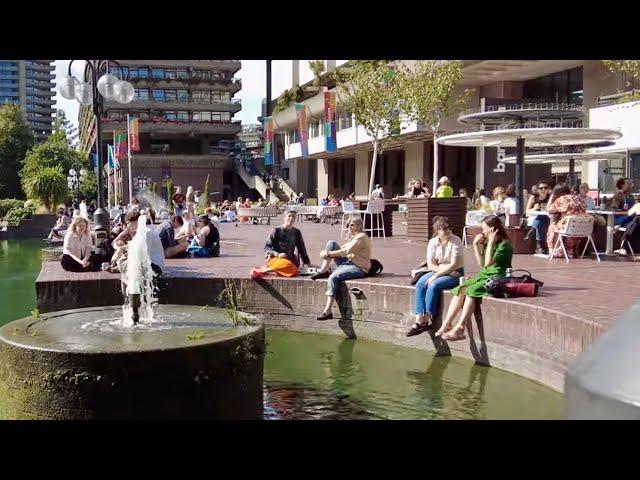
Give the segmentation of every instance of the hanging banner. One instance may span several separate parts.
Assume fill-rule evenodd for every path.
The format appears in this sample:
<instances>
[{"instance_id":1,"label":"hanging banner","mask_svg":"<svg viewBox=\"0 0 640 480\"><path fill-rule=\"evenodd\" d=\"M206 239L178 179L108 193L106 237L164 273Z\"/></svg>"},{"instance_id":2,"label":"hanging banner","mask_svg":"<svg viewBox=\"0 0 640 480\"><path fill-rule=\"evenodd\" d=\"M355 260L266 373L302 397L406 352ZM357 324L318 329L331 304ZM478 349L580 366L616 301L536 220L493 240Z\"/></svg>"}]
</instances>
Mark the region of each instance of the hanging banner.
<instances>
[{"instance_id":1,"label":"hanging banner","mask_svg":"<svg viewBox=\"0 0 640 480\"><path fill-rule=\"evenodd\" d=\"M273 154L272 150L273 138L273 126L271 117L264 117L264 131L263 135L264 145L264 165L273 165Z\"/></svg>"},{"instance_id":2,"label":"hanging banner","mask_svg":"<svg viewBox=\"0 0 640 480\"><path fill-rule=\"evenodd\" d=\"M325 150L328 152L335 152L337 149L336 122L336 92L324 91L324 118L325 140Z\"/></svg>"},{"instance_id":3,"label":"hanging banner","mask_svg":"<svg viewBox=\"0 0 640 480\"><path fill-rule=\"evenodd\" d=\"M139 136L139 122L138 118L127 116L128 120L128 127L129 145L130 151L135 152L140 151Z\"/></svg>"},{"instance_id":4,"label":"hanging banner","mask_svg":"<svg viewBox=\"0 0 640 480\"><path fill-rule=\"evenodd\" d=\"M308 149L308 133L307 114L307 110L305 105L301 104L295 104L296 115L297 121L298 133L301 146L301 154L302 158L306 158L309 154Z\"/></svg>"},{"instance_id":5,"label":"hanging banner","mask_svg":"<svg viewBox=\"0 0 640 480\"><path fill-rule=\"evenodd\" d=\"M128 142L127 135L124 131L123 133L116 133L115 138L116 158L119 160L123 160L127 159Z\"/></svg>"}]
</instances>

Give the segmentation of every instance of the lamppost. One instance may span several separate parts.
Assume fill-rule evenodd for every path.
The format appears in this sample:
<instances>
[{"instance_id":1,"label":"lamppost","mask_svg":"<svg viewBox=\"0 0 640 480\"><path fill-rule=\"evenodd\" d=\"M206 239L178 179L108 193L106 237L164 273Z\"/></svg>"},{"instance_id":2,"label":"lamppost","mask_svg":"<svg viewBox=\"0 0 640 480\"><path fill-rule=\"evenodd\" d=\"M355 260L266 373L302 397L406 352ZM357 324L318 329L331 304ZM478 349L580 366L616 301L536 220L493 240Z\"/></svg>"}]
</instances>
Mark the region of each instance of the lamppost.
<instances>
[{"instance_id":1,"label":"lamppost","mask_svg":"<svg viewBox=\"0 0 640 480\"><path fill-rule=\"evenodd\" d=\"M128 82L124 80L124 71L118 62L111 60L86 60L83 77L83 81L79 81L71 73L73 60L69 63L68 75L58 83L58 90L63 98L70 100L74 99L83 105L92 105L92 109L95 116L97 168L97 181L98 185L97 208L94 214L95 229L109 230L110 223L109 214L103 207L104 187L102 157L101 119L104 109L104 100L114 100L119 103L126 104L133 100L135 93L133 86ZM116 65L120 72L121 79L110 72L110 64Z\"/></svg>"},{"instance_id":2,"label":"lamppost","mask_svg":"<svg viewBox=\"0 0 640 480\"><path fill-rule=\"evenodd\" d=\"M86 169L77 164L74 163L69 171L69 175L67 178L68 182L68 186L70 190L75 191L75 201L78 202L78 200L80 185L86 178L88 173ZM80 168L77 171L76 168Z\"/></svg>"}]
</instances>

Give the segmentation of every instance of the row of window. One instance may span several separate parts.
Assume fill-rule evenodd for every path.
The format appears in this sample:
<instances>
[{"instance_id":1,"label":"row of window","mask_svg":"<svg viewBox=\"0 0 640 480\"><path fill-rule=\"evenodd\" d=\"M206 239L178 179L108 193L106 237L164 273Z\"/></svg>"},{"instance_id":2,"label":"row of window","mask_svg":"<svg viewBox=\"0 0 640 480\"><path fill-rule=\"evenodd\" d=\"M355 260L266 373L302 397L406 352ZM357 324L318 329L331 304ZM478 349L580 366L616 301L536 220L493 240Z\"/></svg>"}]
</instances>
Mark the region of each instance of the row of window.
<instances>
[{"instance_id":1,"label":"row of window","mask_svg":"<svg viewBox=\"0 0 640 480\"><path fill-rule=\"evenodd\" d=\"M228 112L200 112L178 111L169 110L137 111L131 111L129 112L117 110L112 110L108 112L108 118L113 121L126 121L128 114L138 118L143 121L149 121L162 120L180 122L214 122L229 123L231 120L231 114Z\"/></svg>"},{"instance_id":2,"label":"row of window","mask_svg":"<svg viewBox=\"0 0 640 480\"><path fill-rule=\"evenodd\" d=\"M312 120L308 122L308 138L316 138L324 135L324 120ZM337 131L343 130L354 126L353 116L345 112L339 112L336 119L336 127ZM286 134L287 143L297 143L300 141L297 128L289 131Z\"/></svg>"},{"instance_id":3,"label":"row of window","mask_svg":"<svg viewBox=\"0 0 640 480\"><path fill-rule=\"evenodd\" d=\"M19 80L15 79L0 78L0 86L3 85L10 85L17 84Z\"/></svg>"},{"instance_id":4,"label":"row of window","mask_svg":"<svg viewBox=\"0 0 640 480\"><path fill-rule=\"evenodd\" d=\"M228 103L231 98L230 92L206 91L192 91L190 96L188 90L178 89L159 89L135 88L135 101L147 101L151 99L156 102L182 102L186 103L190 101L198 103Z\"/></svg>"},{"instance_id":5,"label":"row of window","mask_svg":"<svg viewBox=\"0 0 640 480\"><path fill-rule=\"evenodd\" d=\"M111 66L110 72L119 77L123 74L125 78L142 78L165 79L180 79L197 78L229 81L234 78L230 73L219 70L211 69L161 68L141 66L122 67L122 71L118 66Z\"/></svg>"}]
</instances>

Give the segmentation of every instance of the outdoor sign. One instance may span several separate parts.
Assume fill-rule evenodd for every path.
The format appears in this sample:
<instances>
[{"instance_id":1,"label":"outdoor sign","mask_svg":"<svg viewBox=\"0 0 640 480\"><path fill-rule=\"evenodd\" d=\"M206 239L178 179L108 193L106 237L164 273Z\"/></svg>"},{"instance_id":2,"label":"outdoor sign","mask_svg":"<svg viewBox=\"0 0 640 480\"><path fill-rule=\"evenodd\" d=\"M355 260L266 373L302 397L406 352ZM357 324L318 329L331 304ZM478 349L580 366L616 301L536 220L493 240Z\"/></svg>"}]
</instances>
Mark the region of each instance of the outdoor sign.
<instances>
[{"instance_id":1,"label":"outdoor sign","mask_svg":"<svg viewBox=\"0 0 640 480\"><path fill-rule=\"evenodd\" d=\"M325 150L328 152L335 152L337 148L336 121L336 92L324 91L324 117L325 139Z\"/></svg>"},{"instance_id":2,"label":"outdoor sign","mask_svg":"<svg viewBox=\"0 0 640 480\"><path fill-rule=\"evenodd\" d=\"M301 104L296 104L295 106L297 122L298 131L301 147L301 156L304 158L308 157L309 154L308 149L308 134L307 115L307 111L305 105Z\"/></svg>"}]
</instances>

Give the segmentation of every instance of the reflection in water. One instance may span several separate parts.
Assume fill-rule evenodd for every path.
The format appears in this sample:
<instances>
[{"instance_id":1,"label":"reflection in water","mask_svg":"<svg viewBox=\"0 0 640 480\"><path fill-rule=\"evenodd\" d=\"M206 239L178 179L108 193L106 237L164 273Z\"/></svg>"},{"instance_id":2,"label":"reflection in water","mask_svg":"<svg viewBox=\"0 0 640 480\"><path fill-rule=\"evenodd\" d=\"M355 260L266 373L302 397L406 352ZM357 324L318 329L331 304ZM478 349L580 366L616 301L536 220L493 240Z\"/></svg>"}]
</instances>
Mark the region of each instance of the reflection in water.
<instances>
[{"instance_id":1,"label":"reflection in water","mask_svg":"<svg viewBox=\"0 0 640 480\"><path fill-rule=\"evenodd\" d=\"M36 305L35 296L35 281L41 267L41 250L44 245L41 239L30 240L0 240L0 326L14 320L27 316Z\"/></svg>"},{"instance_id":2,"label":"reflection in water","mask_svg":"<svg viewBox=\"0 0 640 480\"><path fill-rule=\"evenodd\" d=\"M449 356L436 356L429 352L359 339L351 340L336 336L269 330L267 334L269 350L265 363L265 418L270 419L550 419L561 418L563 401L562 395L537 383L495 368L478 365L471 361Z\"/></svg>"}]
</instances>

